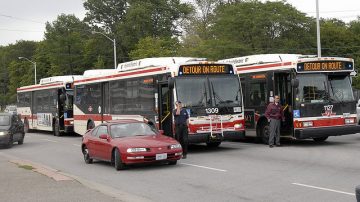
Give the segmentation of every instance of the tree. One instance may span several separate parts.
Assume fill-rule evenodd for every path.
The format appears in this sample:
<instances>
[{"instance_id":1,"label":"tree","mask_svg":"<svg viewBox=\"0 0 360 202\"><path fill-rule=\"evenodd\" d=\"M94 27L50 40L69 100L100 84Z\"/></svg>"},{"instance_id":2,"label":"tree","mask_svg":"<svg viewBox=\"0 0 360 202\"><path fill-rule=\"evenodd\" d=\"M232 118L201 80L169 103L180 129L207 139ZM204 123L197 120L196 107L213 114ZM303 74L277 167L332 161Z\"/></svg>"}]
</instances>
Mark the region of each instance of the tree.
<instances>
[{"instance_id":1,"label":"tree","mask_svg":"<svg viewBox=\"0 0 360 202\"><path fill-rule=\"evenodd\" d=\"M135 45L135 49L129 53L132 60L144 58L155 57L170 57L175 56L177 55L177 51L179 47L179 43L177 39L175 38L165 39L159 38L147 37L142 39Z\"/></svg>"}]
</instances>

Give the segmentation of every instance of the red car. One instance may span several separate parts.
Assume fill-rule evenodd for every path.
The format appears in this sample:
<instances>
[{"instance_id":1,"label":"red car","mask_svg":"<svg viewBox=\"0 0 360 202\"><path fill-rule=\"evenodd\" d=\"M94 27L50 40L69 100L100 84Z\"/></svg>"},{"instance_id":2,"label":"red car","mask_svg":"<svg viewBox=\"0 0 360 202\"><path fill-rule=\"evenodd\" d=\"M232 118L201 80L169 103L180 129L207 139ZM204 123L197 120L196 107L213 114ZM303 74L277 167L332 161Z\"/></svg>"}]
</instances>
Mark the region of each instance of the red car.
<instances>
[{"instance_id":1,"label":"red car","mask_svg":"<svg viewBox=\"0 0 360 202\"><path fill-rule=\"evenodd\" d=\"M127 165L131 164L157 162L167 162L171 165L175 165L182 155L182 147L176 140L170 137L162 135L162 133L147 123L135 120L115 120L104 123L87 132L83 137L82 144L82 151L85 162L89 164L93 162L93 159L101 160L110 162L115 166L116 170L124 169Z\"/></svg>"}]
</instances>

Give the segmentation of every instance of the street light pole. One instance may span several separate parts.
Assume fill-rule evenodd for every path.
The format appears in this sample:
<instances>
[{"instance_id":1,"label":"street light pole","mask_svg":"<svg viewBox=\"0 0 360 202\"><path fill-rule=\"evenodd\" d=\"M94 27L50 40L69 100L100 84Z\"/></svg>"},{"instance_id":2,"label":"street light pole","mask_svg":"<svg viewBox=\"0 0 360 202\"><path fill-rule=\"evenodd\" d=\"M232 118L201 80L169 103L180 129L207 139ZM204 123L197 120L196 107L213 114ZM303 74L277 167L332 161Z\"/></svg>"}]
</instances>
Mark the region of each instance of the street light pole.
<instances>
[{"instance_id":1,"label":"street light pole","mask_svg":"<svg viewBox=\"0 0 360 202\"><path fill-rule=\"evenodd\" d=\"M36 62L33 61L25 57L18 57L19 60L24 59L28 61L34 65L34 73L35 71L34 75L35 75L34 82L36 85L37 81L37 78L36 74L37 76L36 71L37 73L36 66Z\"/></svg>"},{"instance_id":2,"label":"street light pole","mask_svg":"<svg viewBox=\"0 0 360 202\"><path fill-rule=\"evenodd\" d=\"M317 45L318 57L321 57L321 48L320 33L320 28L319 13L319 0L316 0L316 17L317 33Z\"/></svg>"},{"instance_id":3,"label":"street light pole","mask_svg":"<svg viewBox=\"0 0 360 202\"><path fill-rule=\"evenodd\" d=\"M98 33L96 34L100 34L102 35L108 39L113 42L114 58L114 69L118 68L117 67L116 52L116 41L115 37L114 39L112 39L103 33L102 32L92 31L93 34Z\"/></svg>"}]
</instances>

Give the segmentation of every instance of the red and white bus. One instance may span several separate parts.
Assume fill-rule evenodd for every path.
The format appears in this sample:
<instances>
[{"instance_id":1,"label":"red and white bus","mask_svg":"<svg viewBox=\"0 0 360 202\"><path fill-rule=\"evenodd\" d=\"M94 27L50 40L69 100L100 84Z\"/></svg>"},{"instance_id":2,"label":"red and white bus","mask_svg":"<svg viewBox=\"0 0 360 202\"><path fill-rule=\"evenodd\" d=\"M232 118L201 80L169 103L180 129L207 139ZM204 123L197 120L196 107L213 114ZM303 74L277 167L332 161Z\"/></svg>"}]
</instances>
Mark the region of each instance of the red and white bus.
<instances>
[{"instance_id":1,"label":"red and white bus","mask_svg":"<svg viewBox=\"0 0 360 202\"><path fill-rule=\"evenodd\" d=\"M180 100L188 111L190 115L189 124L189 143L206 143L210 146L219 146L222 140L239 139L244 136L244 114L241 87L238 75L234 74L233 65L224 63L212 63L204 61L199 61L195 58L173 57L147 58L119 64L116 71L106 70L92 70L92 72L85 72L83 79L75 80L74 121L75 131L79 134L83 134L89 129L107 120L122 119L136 119L144 117L157 125L168 136L174 136L173 117L174 102Z\"/></svg>"},{"instance_id":2,"label":"red and white bus","mask_svg":"<svg viewBox=\"0 0 360 202\"><path fill-rule=\"evenodd\" d=\"M252 135L257 137L265 143L268 143L268 121L264 115L267 104L272 101L275 95L279 95L286 119L281 126L281 135L297 139L305 139L310 138L320 142L324 141L330 136L353 134L360 132L360 128L357 123L356 108L356 102L352 92L350 75L354 70L354 60L349 58L329 57L320 57L291 54L264 54L262 55L254 55L220 60L223 62L229 62L235 65L241 80L244 94L246 125L246 135Z\"/></svg>"},{"instance_id":3,"label":"red and white bus","mask_svg":"<svg viewBox=\"0 0 360 202\"><path fill-rule=\"evenodd\" d=\"M33 129L37 130L52 131L55 136L59 136L63 133L69 133L73 132L73 81L83 76L58 76L40 79L40 84L21 87L17 89L17 112L20 116L24 124L25 133Z\"/></svg>"}]
</instances>

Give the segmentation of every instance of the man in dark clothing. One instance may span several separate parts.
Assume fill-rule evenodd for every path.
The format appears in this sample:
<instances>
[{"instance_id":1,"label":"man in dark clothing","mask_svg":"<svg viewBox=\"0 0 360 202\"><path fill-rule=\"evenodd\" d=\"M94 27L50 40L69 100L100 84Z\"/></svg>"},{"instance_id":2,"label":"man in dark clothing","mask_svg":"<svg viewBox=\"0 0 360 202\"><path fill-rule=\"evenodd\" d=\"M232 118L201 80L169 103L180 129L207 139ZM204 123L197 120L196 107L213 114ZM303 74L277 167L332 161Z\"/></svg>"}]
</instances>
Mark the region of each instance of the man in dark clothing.
<instances>
[{"instance_id":1,"label":"man in dark clothing","mask_svg":"<svg viewBox=\"0 0 360 202\"><path fill-rule=\"evenodd\" d=\"M174 111L175 125L175 130L176 138L180 143L182 147L183 151L183 159L185 159L187 155L188 141L188 121L189 115L186 109L183 109L180 101L175 102L176 108Z\"/></svg>"},{"instance_id":2,"label":"man in dark clothing","mask_svg":"<svg viewBox=\"0 0 360 202\"><path fill-rule=\"evenodd\" d=\"M272 148L274 143L274 138L275 140L275 142L276 146L280 146L280 131L281 121L285 121L284 118L284 114L282 108L282 107L279 102L280 98L278 95L276 95L273 103L270 103L267 107L265 114L270 123L270 130L269 143L269 147Z\"/></svg>"}]
</instances>

